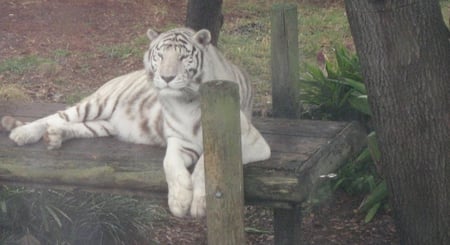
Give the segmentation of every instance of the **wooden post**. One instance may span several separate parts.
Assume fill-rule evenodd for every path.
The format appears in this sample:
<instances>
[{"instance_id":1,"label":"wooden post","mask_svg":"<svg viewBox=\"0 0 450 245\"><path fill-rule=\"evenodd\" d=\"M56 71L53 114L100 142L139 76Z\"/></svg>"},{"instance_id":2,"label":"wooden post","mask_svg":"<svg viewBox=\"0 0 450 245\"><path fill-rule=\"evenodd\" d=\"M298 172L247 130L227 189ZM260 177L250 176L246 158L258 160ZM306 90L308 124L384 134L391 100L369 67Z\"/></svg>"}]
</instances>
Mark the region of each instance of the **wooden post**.
<instances>
[{"instance_id":1,"label":"wooden post","mask_svg":"<svg viewBox=\"0 0 450 245\"><path fill-rule=\"evenodd\" d=\"M300 231L300 226L302 222L301 209L298 204L291 209L287 209L275 208L273 212L274 212L274 221L273 219L274 227L274 244L279 245L297 245L301 244L300 241L301 234Z\"/></svg>"},{"instance_id":2,"label":"wooden post","mask_svg":"<svg viewBox=\"0 0 450 245\"><path fill-rule=\"evenodd\" d=\"M202 101L202 106L201 104L205 169L207 216L208 240L208 244L245 244L244 223L244 211L243 172L241 148L239 96L238 85L232 82L220 81L212 81L206 83L201 86L200 90Z\"/></svg>"},{"instance_id":3,"label":"wooden post","mask_svg":"<svg viewBox=\"0 0 450 245\"><path fill-rule=\"evenodd\" d=\"M297 8L295 4L285 4L282 3L273 5L271 17L271 55L272 85L273 113L274 117L296 118L299 113L299 98L298 100L299 89L295 86L299 81L299 56L298 39Z\"/></svg>"},{"instance_id":4,"label":"wooden post","mask_svg":"<svg viewBox=\"0 0 450 245\"><path fill-rule=\"evenodd\" d=\"M299 60L297 12L297 8L295 4L287 4L282 3L273 5L271 17L271 57L273 113L274 117L296 118L300 114L298 93L300 92L296 85L299 81ZM274 208L274 220L275 244L286 245L300 245L301 208L298 206L288 209Z\"/></svg>"}]
</instances>

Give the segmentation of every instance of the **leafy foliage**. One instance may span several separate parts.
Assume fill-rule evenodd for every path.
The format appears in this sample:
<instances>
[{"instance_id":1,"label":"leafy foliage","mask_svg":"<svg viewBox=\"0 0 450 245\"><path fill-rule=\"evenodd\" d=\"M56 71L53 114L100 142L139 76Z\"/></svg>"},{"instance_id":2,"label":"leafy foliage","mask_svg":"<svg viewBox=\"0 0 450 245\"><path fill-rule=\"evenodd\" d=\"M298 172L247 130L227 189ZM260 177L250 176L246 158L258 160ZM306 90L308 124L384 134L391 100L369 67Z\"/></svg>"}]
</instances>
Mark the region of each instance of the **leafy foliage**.
<instances>
[{"instance_id":1,"label":"leafy foliage","mask_svg":"<svg viewBox=\"0 0 450 245\"><path fill-rule=\"evenodd\" d=\"M367 93L362 79L358 57L341 47L336 49L335 54L336 66L327 60L323 58L323 68L308 66L307 78L301 80L303 104L314 105L313 109L308 112L310 117L315 118L337 120L359 120L369 128L369 123L371 112L369 107ZM340 169L338 173L338 177L333 184L333 189L340 188L351 194L364 194L366 196L359 208L360 211L366 213L365 221L370 222L380 208L387 206L387 190L385 181L379 176L376 168L376 164L380 157L375 133L371 132L368 136L368 146L357 158Z\"/></svg>"},{"instance_id":2,"label":"leafy foliage","mask_svg":"<svg viewBox=\"0 0 450 245\"><path fill-rule=\"evenodd\" d=\"M356 119L365 121L370 114L370 110L367 101L367 94L360 71L359 61L356 55L351 55L345 48L341 47L335 50L336 61L337 66L325 59L322 69L307 64L307 70L306 77L301 80L301 96L303 104L311 105L315 105L315 111L309 111L313 118L318 116L320 119L341 120L354 120Z\"/></svg>"},{"instance_id":3,"label":"leafy foliage","mask_svg":"<svg viewBox=\"0 0 450 245\"><path fill-rule=\"evenodd\" d=\"M11 244L24 239L35 239L42 244L140 244L144 243L148 244L151 240L148 236L149 225L153 222L164 219L166 214L164 210L153 204L133 198L116 195L79 192L65 192L61 191L3 187L0 193L0 244Z\"/></svg>"}]
</instances>

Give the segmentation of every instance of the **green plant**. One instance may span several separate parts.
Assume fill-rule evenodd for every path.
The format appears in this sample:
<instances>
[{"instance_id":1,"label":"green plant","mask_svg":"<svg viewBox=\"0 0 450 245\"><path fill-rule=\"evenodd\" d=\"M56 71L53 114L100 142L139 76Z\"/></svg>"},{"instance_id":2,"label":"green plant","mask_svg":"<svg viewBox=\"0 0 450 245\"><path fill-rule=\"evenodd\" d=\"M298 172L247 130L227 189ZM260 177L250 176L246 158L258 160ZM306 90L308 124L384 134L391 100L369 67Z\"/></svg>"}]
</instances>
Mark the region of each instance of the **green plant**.
<instances>
[{"instance_id":1,"label":"green plant","mask_svg":"<svg viewBox=\"0 0 450 245\"><path fill-rule=\"evenodd\" d=\"M325 59L323 69L311 65L307 65L307 72L300 81L302 104L314 105L316 109L306 112L321 119L340 120L365 120L370 113L370 110L367 101L367 95L360 71L359 61L356 55L352 55L347 49L340 47L335 50L335 55L336 65Z\"/></svg>"},{"instance_id":2,"label":"green plant","mask_svg":"<svg viewBox=\"0 0 450 245\"><path fill-rule=\"evenodd\" d=\"M110 194L101 194L81 192L67 192L61 191L3 187L0 193L0 243L14 243L23 239L35 239L42 244L139 244L152 242L147 233L151 223L165 218L166 212L154 204L133 198Z\"/></svg>"},{"instance_id":3,"label":"green plant","mask_svg":"<svg viewBox=\"0 0 450 245\"><path fill-rule=\"evenodd\" d=\"M360 70L359 61L356 55L341 47L336 49L335 54L335 59L336 65L325 59L322 69L312 66L308 66L307 79L302 79L301 83L303 103L316 106L315 110L309 114L323 119L344 120L352 120L357 119L363 122L369 128L367 123L371 116L371 112L369 107L367 93L362 78ZM368 147L362 151L357 158L340 169L337 174L338 178L334 180L333 189L341 188L348 193L353 194L362 194L366 196L360 205L359 211L366 213L365 222L370 222L381 207L387 207L387 190L385 181L378 174L375 164L379 162L380 155L375 133L371 132L368 136Z\"/></svg>"}]
</instances>

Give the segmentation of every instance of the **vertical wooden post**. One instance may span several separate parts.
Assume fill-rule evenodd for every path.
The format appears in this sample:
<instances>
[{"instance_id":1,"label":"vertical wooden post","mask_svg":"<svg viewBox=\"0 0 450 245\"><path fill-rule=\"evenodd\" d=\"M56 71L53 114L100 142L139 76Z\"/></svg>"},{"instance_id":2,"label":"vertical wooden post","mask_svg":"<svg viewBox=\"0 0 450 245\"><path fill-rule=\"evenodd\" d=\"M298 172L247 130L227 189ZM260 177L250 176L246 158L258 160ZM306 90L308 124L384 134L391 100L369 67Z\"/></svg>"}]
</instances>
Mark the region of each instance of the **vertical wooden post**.
<instances>
[{"instance_id":1,"label":"vertical wooden post","mask_svg":"<svg viewBox=\"0 0 450 245\"><path fill-rule=\"evenodd\" d=\"M244 221L244 213L243 170L241 152L240 115L238 84L224 81L212 81L206 83L201 86L200 90L202 101L201 109L202 111L202 121L204 152L207 214L208 244L245 244Z\"/></svg>"},{"instance_id":2,"label":"vertical wooden post","mask_svg":"<svg viewBox=\"0 0 450 245\"><path fill-rule=\"evenodd\" d=\"M299 113L298 99L299 89L295 86L299 81L299 56L298 39L297 8L295 4L285 4L281 3L273 5L271 16L271 58L272 82L273 116L278 117L296 118Z\"/></svg>"},{"instance_id":3,"label":"vertical wooden post","mask_svg":"<svg viewBox=\"0 0 450 245\"><path fill-rule=\"evenodd\" d=\"M295 4L286 4L282 3L273 5L271 17L271 57L273 113L274 117L296 118L300 113L299 104L299 89L296 85L299 81L299 58L298 37L297 8ZM301 208L295 205L292 209L286 209L274 208L274 220L275 244L279 245L296 245L300 244Z\"/></svg>"},{"instance_id":4,"label":"vertical wooden post","mask_svg":"<svg viewBox=\"0 0 450 245\"><path fill-rule=\"evenodd\" d=\"M300 245L300 236L301 238L300 230L300 226L302 222L301 209L299 206L295 206L291 209L287 209L275 208L274 211L274 221L273 219L274 225L274 241L276 245Z\"/></svg>"}]
</instances>

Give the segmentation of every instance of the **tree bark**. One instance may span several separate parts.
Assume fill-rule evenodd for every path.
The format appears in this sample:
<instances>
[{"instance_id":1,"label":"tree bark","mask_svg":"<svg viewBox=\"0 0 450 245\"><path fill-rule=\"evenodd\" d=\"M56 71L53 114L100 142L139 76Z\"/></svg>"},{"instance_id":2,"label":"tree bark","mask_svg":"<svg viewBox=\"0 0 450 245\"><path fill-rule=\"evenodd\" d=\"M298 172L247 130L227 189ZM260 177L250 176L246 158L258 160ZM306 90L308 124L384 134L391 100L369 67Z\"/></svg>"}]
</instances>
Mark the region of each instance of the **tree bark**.
<instances>
[{"instance_id":1,"label":"tree bark","mask_svg":"<svg viewBox=\"0 0 450 245\"><path fill-rule=\"evenodd\" d=\"M222 0L189 0L188 2L187 9L186 26L191 28L195 30L207 29L211 32L212 38L212 42L216 47L218 42L219 34L220 30L223 24L223 16L221 12L222 6Z\"/></svg>"},{"instance_id":2,"label":"tree bark","mask_svg":"<svg viewBox=\"0 0 450 245\"><path fill-rule=\"evenodd\" d=\"M389 189L402 244L450 244L450 166L449 154L450 62L450 54L449 31L445 25L440 9L438 0L344 0L353 37L360 59L381 152L382 170L387 181Z\"/></svg>"}]
</instances>

